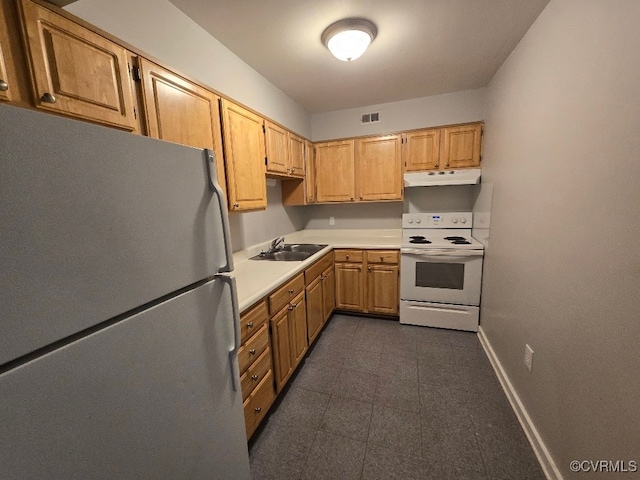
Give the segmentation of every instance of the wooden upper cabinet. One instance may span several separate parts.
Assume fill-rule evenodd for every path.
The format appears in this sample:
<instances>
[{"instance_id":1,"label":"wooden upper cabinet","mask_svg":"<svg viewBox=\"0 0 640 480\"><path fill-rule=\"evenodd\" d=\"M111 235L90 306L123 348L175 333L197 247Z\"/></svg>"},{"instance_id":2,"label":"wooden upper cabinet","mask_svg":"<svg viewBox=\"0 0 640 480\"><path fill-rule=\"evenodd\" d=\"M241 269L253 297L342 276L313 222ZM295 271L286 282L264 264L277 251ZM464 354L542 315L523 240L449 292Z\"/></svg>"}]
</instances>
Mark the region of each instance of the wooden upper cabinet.
<instances>
[{"instance_id":1,"label":"wooden upper cabinet","mask_svg":"<svg viewBox=\"0 0 640 480\"><path fill-rule=\"evenodd\" d=\"M227 182L230 211L237 211L261 209L267 208L265 168L264 162L265 152L263 124L263 118L227 100L222 99L223 137L224 152L227 171Z\"/></svg>"},{"instance_id":2,"label":"wooden upper cabinet","mask_svg":"<svg viewBox=\"0 0 640 480\"><path fill-rule=\"evenodd\" d=\"M296 176L305 176L305 141L301 138L289 132L288 134L289 150L290 174Z\"/></svg>"},{"instance_id":3,"label":"wooden upper cabinet","mask_svg":"<svg viewBox=\"0 0 640 480\"><path fill-rule=\"evenodd\" d=\"M355 145L356 184L357 184L358 199L362 201L395 200L402 200L402 180L401 135L388 135L378 137L360 138L356 140Z\"/></svg>"},{"instance_id":4,"label":"wooden upper cabinet","mask_svg":"<svg viewBox=\"0 0 640 480\"><path fill-rule=\"evenodd\" d=\"M402 156L405 167L405 171L409 172L414 171L437 170L439 168L441 129L427 129L403 134L403 149Z\"/></svg>"},{"instance_id":5,"label":"wooden upper cabinet","mask_svg":"<svg viewBox=\"0 0 640 480\"><path fill-rule=\"evenodd\" d=\"M315 143L316 198L318 202L343 202L355 200L354 163L354 139L349 140Z\"/></svg>"},{"instance_id":6,"label":"wooden upper cabinet","mask_svg":"<svg viewBox=\"0 0 640 480\"><path fill-rule=\"evenodd\" d=\"M311 204L316 202L316 185L315 162L315 148L314 144L308 141L305 141L305 185L304 183L305 191L305 203Z\"/></svg>"},{"instance_id":7,"label":"wooden upper cabinet","mask_svg":"<svg viewBox=\"0 0 640 480\"><path fill-rule=\"evenodd\" d=\"M266 169L267 173L275 173L288 174L290 169L288 137L288 132L277 125L267 121L264 122L264 129L266 152Z\"/></svg>"},{"instance_id":8,"label":"wooden upper cabinet","mask_svg":"<svg viewBox=\"0 0 640 480\"><path fill-rule=\"evenodd\" d=\"M136 129L133 96L129 79L129 68L127 62L127 50L97 34L45 8L26 0L20 1L25 37L25 44L32 80L32 84L36 107L132 131Z\"/></svg>"},{"instance_id":9,"label":"wooden upper cabinet","mask_svg":"<svg viewBox=\"0 0 640 480\"><path fill-rule=\"evenodd\" d=\"M481 153L482 125L478 123L454 127L443 128L440 167L442 169L480 167Z\"/></svg>"},{"instance_id":10,"label":"wooden upper cabinet","mask_svg":"<svg viewBox=\"0 0 640 480\"><path fill-rule=\"evenodd\" d=\"M215 152L217 163L218 182L226 191L225 171L220 122L219 97L211 92L141 57L138 62L142 73L142 95L144 107L147 134L151 137L198 148L206 148Z\"/></svg>"}]
</instances>

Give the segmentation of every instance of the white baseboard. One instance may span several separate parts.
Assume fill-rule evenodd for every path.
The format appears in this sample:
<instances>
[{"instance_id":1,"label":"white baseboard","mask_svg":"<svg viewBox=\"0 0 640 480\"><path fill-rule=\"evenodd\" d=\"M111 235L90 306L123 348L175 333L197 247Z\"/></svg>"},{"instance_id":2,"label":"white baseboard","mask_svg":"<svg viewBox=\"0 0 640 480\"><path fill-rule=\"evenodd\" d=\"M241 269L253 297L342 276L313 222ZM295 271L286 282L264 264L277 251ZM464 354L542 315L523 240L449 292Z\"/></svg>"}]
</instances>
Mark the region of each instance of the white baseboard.
<instances>
[{"instance_id":1,"label":"white baseboard","mask_svg":"<svg viewBox=\"0 0 640 480\"><path fill-rule=\"evenodd\" d=\"M483 347L509 401L524 431L541 466L548 480L563 480L563 477L548 450L509 379L486 336L481 325L478 331L478 336Z\"/></svg>"}]
</instances>

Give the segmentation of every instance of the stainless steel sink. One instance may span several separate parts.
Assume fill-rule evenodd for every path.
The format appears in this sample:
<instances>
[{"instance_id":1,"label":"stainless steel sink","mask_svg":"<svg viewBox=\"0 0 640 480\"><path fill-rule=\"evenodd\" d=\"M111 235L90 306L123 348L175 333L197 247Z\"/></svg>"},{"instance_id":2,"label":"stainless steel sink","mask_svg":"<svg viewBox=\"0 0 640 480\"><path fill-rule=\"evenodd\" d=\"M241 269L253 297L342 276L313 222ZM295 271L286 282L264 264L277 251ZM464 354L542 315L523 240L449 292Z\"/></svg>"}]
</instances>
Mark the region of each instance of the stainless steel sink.
<instances>
[{"instance_id":1,"label":"stainless steel sink","mask_svg":"<svg viewBox=\"0 0 640 480\"><path fill-rule=\"evenodd\" d=\"M326 247L328 245L308 244L286 244L280 249L273 252L261 252L260 254L250 258L252 260L288 261L301 261L306 259Z\"/></svg>"}]
</instances>

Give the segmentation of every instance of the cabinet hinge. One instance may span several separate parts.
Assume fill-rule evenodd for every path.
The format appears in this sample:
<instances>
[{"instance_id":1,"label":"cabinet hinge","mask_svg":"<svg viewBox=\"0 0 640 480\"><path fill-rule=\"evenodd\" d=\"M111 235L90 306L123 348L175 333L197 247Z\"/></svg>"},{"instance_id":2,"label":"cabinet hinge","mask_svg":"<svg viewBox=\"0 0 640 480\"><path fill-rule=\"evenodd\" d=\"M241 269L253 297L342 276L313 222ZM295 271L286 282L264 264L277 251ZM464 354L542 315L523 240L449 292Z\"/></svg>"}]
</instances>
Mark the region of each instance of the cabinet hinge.
<instances>
[{"instance_id":1,"label":"cabinet hinge","mask_svg":"<svg viewBox=\"0 0 640 480\"><path fill-rule=\"evenodd\" d=\"M264 123L262 126L263 133L266 133L266 129Z\"/></svg>"},{"instance_id":2,"label":"cabinet hinge","mask_svg":"<svg viewBox=\"0 0 640 480\"><path fill-rule=\"evenodd\" d=\"M137 119L137 111L135 107L134 106L133 111L134 119Z\"/></svg>"},{"instance_id":3,"label":"cabinet hinge","mask_svg":"<svg viewBox=\"0 0 640 480\"><path fill-rule=\"evenodd\" d=\"M265 165L268 165L268 159L269 158L265 157Z\"/></svg>"},{"instance_id":4,"label":"cabinet hinge","mask_svg":"<svg viewBox=\"0 0 640 480\"><path fill-rule=\"evenodd\" d=\"M127 64L128 70L130 75L134 82L140 82L142 78L141 75L141 71L139 67L134 65L135 66L131 66L128 62Z\"/></svg>"}]
</instances>

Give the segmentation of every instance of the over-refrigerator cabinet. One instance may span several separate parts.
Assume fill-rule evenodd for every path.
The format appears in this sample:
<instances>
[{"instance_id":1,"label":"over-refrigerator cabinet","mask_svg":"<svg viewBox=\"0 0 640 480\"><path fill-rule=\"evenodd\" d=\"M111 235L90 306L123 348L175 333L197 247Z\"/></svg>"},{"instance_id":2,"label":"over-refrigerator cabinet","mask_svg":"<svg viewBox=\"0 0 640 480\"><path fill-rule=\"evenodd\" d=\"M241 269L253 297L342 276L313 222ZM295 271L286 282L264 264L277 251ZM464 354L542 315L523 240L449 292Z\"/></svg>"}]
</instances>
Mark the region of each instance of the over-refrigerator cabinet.
<instances>
[{"instance_id":1,"label":"over-refrigerator cabinet","mask_svg":"<svg viewBox=\"0 0 640 480\"><path fill-rule=\"evenodd\" d=\"M0 475L3 479L184 478L249 479L250 475L236 352L240 341L235 283L227 273L233 270L225 202L216 178L215 161L208 152L51 115L0 105L0 222L3 231L0 243Z\"/></svg>"}]
</instances>

